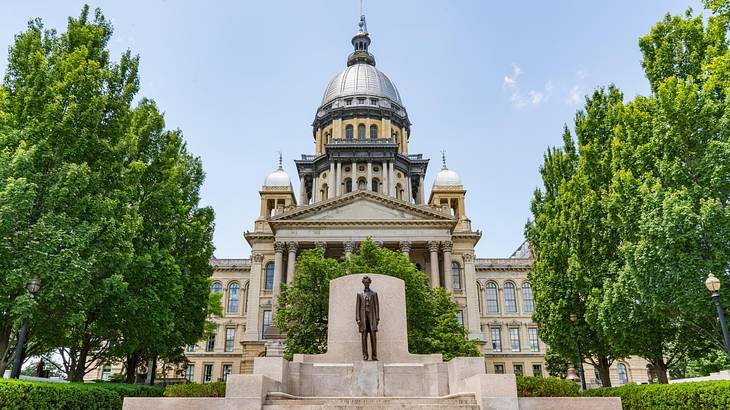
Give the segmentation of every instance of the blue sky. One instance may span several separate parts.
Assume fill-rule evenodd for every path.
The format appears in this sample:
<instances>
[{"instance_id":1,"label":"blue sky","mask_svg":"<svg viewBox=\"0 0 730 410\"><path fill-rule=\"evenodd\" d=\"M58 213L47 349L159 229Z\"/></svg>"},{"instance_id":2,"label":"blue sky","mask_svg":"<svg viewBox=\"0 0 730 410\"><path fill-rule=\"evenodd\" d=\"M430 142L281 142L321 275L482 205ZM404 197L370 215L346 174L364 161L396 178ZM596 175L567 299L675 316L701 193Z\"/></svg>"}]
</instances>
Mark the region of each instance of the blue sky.
<instances>
[{"instance_id":1,"label":"blue sky","mask_svg":"<svg viewBox=\"0 0 730 410\"><path fill-rule=\"evenodd\" d=\"M538 170L547 147L560 144L563 123L570 124L586 93L613 81L628 98L649 91L641 66L637 39L667 12L682 13L689 6L702 13L701 3L695 0L535 1L528 2L391 0L368 0L365 6L377 66L396 83L413 124L409 150L432 158L427 179L428 188L440 166L440 150L446 149L449 167L459 173L467 190L467 214L483 235L476 249L479 257L507 257L522 241L533 190L541 184ZM141 96L152 97L166 114L168 128L182 128L191 151L202 158L207 175L202 202L216 209L215 256L227 258L248 257L251 252L241 234L251 229L259 211L258 191L265 176L276 168L277 151L283 151L285 166L299 192L293 158L314 151L310 124L328 81L344 67L358 18L358 0L266 1L90 1L112 20L116 30L110 45L114 56L128 48L141 57ZM67 15L78 15L82 2L59 0L35 1L3 1L0 17L0 48L10 46L14 35L25 28L28 18L41 17L47 26L65 29ZM7 54L0 59L0 68L4 73Z\"/></svg>"}]
</instances>

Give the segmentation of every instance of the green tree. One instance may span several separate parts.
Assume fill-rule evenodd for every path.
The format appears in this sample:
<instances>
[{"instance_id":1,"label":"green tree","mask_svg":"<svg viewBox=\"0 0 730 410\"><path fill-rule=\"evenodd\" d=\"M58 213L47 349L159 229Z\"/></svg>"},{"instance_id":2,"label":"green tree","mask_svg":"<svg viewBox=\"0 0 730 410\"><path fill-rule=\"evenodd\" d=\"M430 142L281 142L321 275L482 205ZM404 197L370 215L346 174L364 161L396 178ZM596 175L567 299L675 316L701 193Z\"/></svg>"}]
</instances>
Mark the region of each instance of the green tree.
<instances>
[{"instance_id":1,"label":"green tree","mask_svg":"<svg viewBox=\"0 0 730 410\"><path fill-rule=\"evenodd\" d=\"M203 178L201 161L189 154L179 131L164 131L164 121L153 102L143 99L134 110L131 103L138 90L138 59L127 50L116 63L111 61L107 47L113 29L98 8L93 14L86 5L78 18L69 18L65 33L44 29L40 20L31 20L27 30L19 34L10 50L8 66L0 92L0 302L0 370L4 368L12 348L12 337L23 317L31 317L31 341L26 356L57 349L69 379L78 381L103 359L112 359L133 353L146 358L179 356L181 345L200 339L209 310L209 280L211 269L213 217L212 209L197 207ZM25 292L25 284L36 275L43 284L34 300Z\"/></svg>"},{"instance_id":2,"label":"green tree","mask_svg":"<svg viewBox=\"0 0 730 410\"><path fill-rule=\"evenodd\" d=\"M286 355L290 360L294 353L317 354L325 352L327 344L328 307L329 299L329 281L344 275L344 269L336 260L325 257L325 251L321 246L316 248L303 251L297 259L296 266L296 274L291 285L284 285L278 300L278 308L274 320L279 329L287 335Z\"/></svg>"},{"instance_id":3,"label":"green tree","mask_svg":"<svg viewBox=\"0 0 730 410\"><path fill-rule=\"evenodd\" d=\"M533 269L528 275L535 293L536 309L533 316L540 326L541 337L555 353L564 357L574 357L576 335L581 338L585 362L598 368L603 386L610 386L609 368L614 360L624 356L628 353L610 342L598 317L598 308L602 299L602 288L605 281L610 281L620 260L618 249L620 242L617 230L608 217L608 198L613 166L610 145L614 128L620 123L623 95L613 86L595 91L586 101L585 108L577 113L575 119L577 145L566 126L563 137L564 147L549 149L541 168L544 190L537 190L532 203L533 221L526 226L526 236L535 250L536 258ZM571 313L579 318L575 325L569 320Z\"/></svg>"},{"instance_id":4,"label":"green tree","mask_svg":"<svg viewBox=\"0 0 730 410\"><path fill-rule=\"evenodd\" d=\"M148 358L150 375L154 376L157 357L162 356L168 359L181 357L181 347L201 339L208 310L209 280L213 270L209 263L212 253L213 214L210 208L198 208L200 188L204 179L200 160L189 154L179 131L164 130L164 118L152 101L143 99L134 111L129 133L135 137L136 149L133 166L141 172L134 197L141 227L134 239L135 256L128 269L124 272L127 289L120 310L121 342L117 349L124 352L127 360L128 382L134 382L134 370L140 358Z\"/></svg>"},{"instance_id":5,"label":"green tree","mask_svg":"<svg viewBox=\"0 0 730 410\"><path fill-rule=\"evenodd\" d=\"M69 375L76 380L80 379L93 352L103 352L106 340L113 340L116 330L109 320L115 316L114 307L124 289L122 272L131 259L133 251L130 240L138 228L138 221L130 204L128 185L133 173L123 161L130 143L126 129L130 119L129 105L138 88L137 59L127 51L116 64L110 62L106 47L112 29L99 11L92 17L85 6L79 18L69 18L67 31L59 36L54 30L45 30L40 20L30 21L27 31L16 36L14 45L10 48L8 65L0 94L0 216L0 269L1 275L0 348L7 349L10 336L22 317L33 316L31 331L39 349L68 345L65 361ZM23 287L33 275L42 279L42 289L31 302Z\"/></svg>"},{"instance_id":6,"label":"green tree","mask_svg":"<svg viewBox=\"0 0 730 410\"><path fill-rule=\"evenodd\" d=\"M357 253L339 263L333 259L325 258L323 249L307 250L298 257L296 275L292 284L283 288L279 301L275 322L279 329L287 334L286 356L290 357L295 353L323 353L326 349L329 281L346 274L378 272L404 280L405 284L409 350L413 353L442 353L446 360L459 356L479 356L476 341L468 340L466 330L456 320L457 307L450 299L450 295L442 289L433 289L428 286L426 275L420 271L401 253L378 247L369 239L361 243Z\"/></svg>"},{"instance_id":7,"label":"green tree","mask_svg":"<svg viewBox=\"0 0 730 410\"><path fill-rule=\"evenodd\" d=\"M644 67L654 92L648 97L638 97L625 109L623 123L616 130L613 146L616 162L612 192L612 219L620 228L622 265L617 269L618 277L606 287L600 310L600 319L613 342L650 361L657 371L659 382L667 383L666 371L675 363L698 357L713 344L719 348L723 344L709 297L703 284L708 271L717 272L725 283L729 279L730 249L726 238L730 232L730 185L727 178L730 173L730 146L728 138L728 64L727 19L721 16L710 17L706 24L688 11L684 17L667 16L640 40Z\"/></svg>"}]
</instances>

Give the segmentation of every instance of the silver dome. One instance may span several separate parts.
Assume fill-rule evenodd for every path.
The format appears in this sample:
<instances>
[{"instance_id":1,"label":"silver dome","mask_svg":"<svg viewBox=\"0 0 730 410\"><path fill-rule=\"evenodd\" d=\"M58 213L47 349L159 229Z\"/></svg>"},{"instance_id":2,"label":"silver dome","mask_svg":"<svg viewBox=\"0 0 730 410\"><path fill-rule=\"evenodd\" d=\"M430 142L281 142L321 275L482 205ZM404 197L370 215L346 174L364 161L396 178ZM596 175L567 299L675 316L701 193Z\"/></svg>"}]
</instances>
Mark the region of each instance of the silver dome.
<instances>
[{"instance_id":1,"label":"silver dome","mask_svg":"<svg viewBox=\"0 0 730 410\"><path fill-rule=\"evenodd\" d=\"M368 96L373 96L386 98L402 106L401 99L398 90L390 79L384 74L372 65L364 63L357 63L347 67L340 73L333 78L328 85L324 94L321 105L324 105L340 97L361 95Z\"/></svg>"},{"instance_id":2,"label":"silver dome","mask_svg":"<svg viewBox=\"0 0 730 410\"><path fill-rule=\"evenodd\" d=\"M283 170L280 168L268 175L265 180L263 186L266 187L291 187L291 182L288 173Z\"/></svg>"},{"instance_id":3,"label":"silver dome","mask_svg":"<svg viewBox=\"0 0 730 410\"><path fill-rule=\"evenodd\" d=\"M434 187L438 186L442 187L453 186L461 186L461 181L460 177L455 171L447 169L442 169L437 175L434 181L433 185Z\"/></svg>"}]
</instances>

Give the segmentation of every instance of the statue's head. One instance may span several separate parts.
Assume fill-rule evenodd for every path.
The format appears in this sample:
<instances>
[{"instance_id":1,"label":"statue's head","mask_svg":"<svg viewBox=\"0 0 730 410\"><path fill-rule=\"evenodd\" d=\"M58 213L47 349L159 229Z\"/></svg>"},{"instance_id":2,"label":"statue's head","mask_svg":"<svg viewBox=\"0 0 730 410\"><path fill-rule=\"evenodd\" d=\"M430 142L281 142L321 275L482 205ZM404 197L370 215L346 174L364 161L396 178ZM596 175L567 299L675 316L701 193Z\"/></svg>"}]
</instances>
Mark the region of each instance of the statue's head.
<instances>
[{"instance_id":1,"label":"statue's head","mask_svg":"<svg viewBox=\"0 0 730 410\"><path fill-rule=\"evenodd\" d=\"M362 279L362 281L363 285L367 288L369 287L372 281L369 277L370 276L364 276Z\"/></svg>"}]
</instances>

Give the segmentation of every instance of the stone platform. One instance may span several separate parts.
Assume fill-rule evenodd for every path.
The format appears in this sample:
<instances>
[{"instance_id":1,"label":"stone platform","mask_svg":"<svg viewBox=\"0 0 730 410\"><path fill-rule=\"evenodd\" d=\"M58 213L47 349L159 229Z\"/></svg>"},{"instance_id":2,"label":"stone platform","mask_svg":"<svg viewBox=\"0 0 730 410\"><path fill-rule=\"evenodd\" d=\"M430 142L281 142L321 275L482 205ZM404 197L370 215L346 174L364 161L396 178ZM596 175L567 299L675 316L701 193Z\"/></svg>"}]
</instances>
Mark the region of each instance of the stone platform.
<instances>
[{"instance_id":1,"label":"stone platform","mask_svg":"<svg viewBox=\"0 0 730 410\"><path fill-rule=\"evenodd\" d=\"M356 295L362 288L361 280L364 275L358 274L341 277L330 282L328 351L320 355L295 355L292 362L279 357L261 357L255 359L253 374L232 374L227 377L226 398L124 398L124 410L158 409L165 410L209 410L342 409L476 409L488 410L551 409L567 410L589 408L593 410L621 410L621 403L619 398L517 398L516 377L510 374L486 374L484 357L458 357L444 363L440 354L430 355L412 354L408 352L404 281L393 277L376 274L368 274L372 280L371 288L378 293L380 304L380 323L378 327L378 355L381 361L362 361L360 338L355 320L355 307Z\"/></svg>"}]
</instances>

